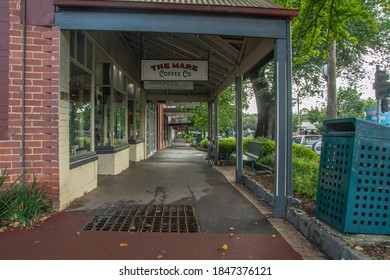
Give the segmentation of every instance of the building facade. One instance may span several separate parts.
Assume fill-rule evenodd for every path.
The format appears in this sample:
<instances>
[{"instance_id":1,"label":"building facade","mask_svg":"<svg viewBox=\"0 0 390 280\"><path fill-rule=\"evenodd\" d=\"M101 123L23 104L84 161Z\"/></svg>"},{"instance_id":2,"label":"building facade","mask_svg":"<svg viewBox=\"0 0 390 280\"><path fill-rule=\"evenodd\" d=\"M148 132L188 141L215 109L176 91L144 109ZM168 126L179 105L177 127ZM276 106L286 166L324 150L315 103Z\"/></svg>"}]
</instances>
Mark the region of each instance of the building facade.
<instances>
[{"instance_id":1,"label":"building facade","mask_svg":"<svg viewBox=\"0 0 390 280\"><path fill-rule=\"evenodd\" d=\"M1 53L0 136L0 169L8 174L10 181L16 180L22 172L27 180L35 176L38 181L44 182L55 210L65 209L72 200L97 187L97 174L117 175L128 167L131 161L140 161L152 155L159 148L164 148L164 145L157 145L157 117L163 116L162 109L154 102L147 102L145 92L140 85L139 63L123 40L119 32L61 30L53 24L54 16L54 7L52 1L38 1L2 0L0 8Z\"/></svg>"}]
</instances>

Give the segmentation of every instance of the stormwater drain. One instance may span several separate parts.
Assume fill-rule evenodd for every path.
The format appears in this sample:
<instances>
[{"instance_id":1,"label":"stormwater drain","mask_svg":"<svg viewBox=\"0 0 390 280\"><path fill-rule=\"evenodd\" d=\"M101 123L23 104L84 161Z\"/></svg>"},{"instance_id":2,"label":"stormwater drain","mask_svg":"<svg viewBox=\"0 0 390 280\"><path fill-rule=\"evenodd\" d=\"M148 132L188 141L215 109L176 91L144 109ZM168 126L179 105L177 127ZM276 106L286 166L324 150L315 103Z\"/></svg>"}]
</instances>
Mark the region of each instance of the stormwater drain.
<instances>
[{"instance_id":1,"label":"stormwater drain","mask_svg":"<svg viewBox=\"0 0 390 280\"><path fill-rule=\"evenodd\" d=\"M122 203L120 204L106 204L102 206L83 228L83 230L90 231L110 231L133 232L168 232L191 233L199 232L199 227L195 215L194 207L186 205L138 205Z\"/></svg>"}]
</instances>

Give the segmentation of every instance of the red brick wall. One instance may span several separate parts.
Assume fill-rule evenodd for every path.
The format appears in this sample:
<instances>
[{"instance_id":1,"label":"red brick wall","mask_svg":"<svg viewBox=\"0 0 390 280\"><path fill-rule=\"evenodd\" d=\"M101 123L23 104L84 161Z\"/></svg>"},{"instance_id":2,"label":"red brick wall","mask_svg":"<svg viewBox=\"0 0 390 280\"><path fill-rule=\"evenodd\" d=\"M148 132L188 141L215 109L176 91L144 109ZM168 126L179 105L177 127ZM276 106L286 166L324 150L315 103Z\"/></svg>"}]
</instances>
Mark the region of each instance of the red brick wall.
<instances>
[{"instance_id":1,"label":"red brick wall","mask_svg":"<svg viewBox=\"0 0 390 280\"><path fill-rule=\"evenodd\" d=\"M8 139L8 75L9 53L9 5L8 1L1 1L0 4L0 140L4 140Z\"/></svg>"},{"instance_id":2,"label":"red brick wall","mask_svg":"<svg viewBox=\"0 0 390 280\"><path fill-rule=\"evenodd\" d=\"M54 207L58 209L59 191L59 112L58 108L59 98L59 57L60 31L59 27L27 25L27 34L25 77L25 162L26 172L34 175L47 186L52 197ZM16 178L21 172L21 120L22 60L23 26L20 20L19 0L9 0L10 35L9 44L10 53L9 58L9 106L8 110L9 141L0 141L0 168L7 168L9 174L13 174L11 180Z\"/></svg>"}]
</instances>

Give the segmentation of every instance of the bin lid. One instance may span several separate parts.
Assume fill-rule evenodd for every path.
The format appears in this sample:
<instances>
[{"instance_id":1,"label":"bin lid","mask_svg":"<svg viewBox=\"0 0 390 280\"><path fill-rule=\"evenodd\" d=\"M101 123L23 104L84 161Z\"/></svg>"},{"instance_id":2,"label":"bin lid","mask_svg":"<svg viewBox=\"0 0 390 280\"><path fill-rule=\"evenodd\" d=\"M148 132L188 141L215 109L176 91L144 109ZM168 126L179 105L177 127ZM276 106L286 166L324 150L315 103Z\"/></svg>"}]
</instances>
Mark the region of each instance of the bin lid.
<instances>
[{"instance_id":1,"label":"bin lid","mask_svg":"<svg viewBox=\"0 0 390 280\"><path fill-rule=\"evenodd\" d=\"M343 136L347 137L358 136L380 139L390 139L390 128L389 126L365 120L356 118L343 118L339 119L329 119L324 121L325 132L325 136Z\"/></svg>"}]
</instances>

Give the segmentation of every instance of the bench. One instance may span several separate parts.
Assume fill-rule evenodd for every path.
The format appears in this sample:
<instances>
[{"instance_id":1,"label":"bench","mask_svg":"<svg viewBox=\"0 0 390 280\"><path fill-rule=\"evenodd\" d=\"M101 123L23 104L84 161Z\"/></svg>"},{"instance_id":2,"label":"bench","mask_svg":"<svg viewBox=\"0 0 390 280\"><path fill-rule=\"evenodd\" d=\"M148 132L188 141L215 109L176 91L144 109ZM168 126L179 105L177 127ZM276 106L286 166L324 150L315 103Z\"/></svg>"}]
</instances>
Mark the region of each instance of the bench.
<instances>
[{"instance_id":1,"label":"bench","mask_svg":"<svg viewBox=\"0 0 390 280\"><path fill-rule=\"evenodd\" d=\"M251 170L253 173L254 169L254 163L260 159L262 155L262 148L264 143L262 142L249 141L248 144L248 150L243 155L243 162L250 162L251 164ZM234 153L230 155L232 156L235 160L237 156L235 153Z\"/></svg>"}]
</instances>

